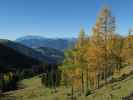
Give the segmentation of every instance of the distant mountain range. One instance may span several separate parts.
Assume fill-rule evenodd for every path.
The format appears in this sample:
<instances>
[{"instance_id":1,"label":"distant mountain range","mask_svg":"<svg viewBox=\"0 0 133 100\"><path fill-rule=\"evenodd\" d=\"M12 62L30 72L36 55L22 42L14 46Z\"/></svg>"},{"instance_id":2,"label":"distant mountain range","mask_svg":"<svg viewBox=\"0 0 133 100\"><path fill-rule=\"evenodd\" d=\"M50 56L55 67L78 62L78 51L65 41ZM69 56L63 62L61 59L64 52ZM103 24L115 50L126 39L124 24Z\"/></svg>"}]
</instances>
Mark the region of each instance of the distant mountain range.
<instances>
[{"instance_id":1,"label":"distant mountain range","mask_svg":"<svg viewBox=\"0 0 133 100\"><path fill-rule=\"evenodd\" d=\"M47 47L57 49L62 51L68 48L69 48L73 47L76 41L76 38L53 38L55 39L50 38L46 38L39 36L26 36L16 39L17 42L32 48Z\"/></svg>"},{"instance_id":2,"label":"distant mountain range","mask_svg":"<svg viewBox=\"0 0 133 100\"><path fill-rule=\"evenodd\" d=\"M20 43L15 42L13 41L1 39L0 42L0 43L5 45L11 48L16 51L20 52L20 53L33 58L38 60L42 62L45 62L50 64L55 63L57 63L58 60L59 62L58 58L63 58L64 54L63 52L52 48L45 47L31 48Z\"/></svg>"},{"instance_id":3,"label":"distant mountain range","mask_svg":"<svg viewBox=\"0 0 133 100\"><path fill-rule=\"evenodd\" d=\"M70 47L73 47L75 43L76 39L75 38L71 39L50 39L37 36L27 36L17 39L16 41L12 41L4 39L0 39L0 67L1 69L8 68L29 68L33 66L33 65L37 65L42 63L51 64L58 64L62 63L62 62L64 58L64 50Z\"/></svg>"}]
</instances>

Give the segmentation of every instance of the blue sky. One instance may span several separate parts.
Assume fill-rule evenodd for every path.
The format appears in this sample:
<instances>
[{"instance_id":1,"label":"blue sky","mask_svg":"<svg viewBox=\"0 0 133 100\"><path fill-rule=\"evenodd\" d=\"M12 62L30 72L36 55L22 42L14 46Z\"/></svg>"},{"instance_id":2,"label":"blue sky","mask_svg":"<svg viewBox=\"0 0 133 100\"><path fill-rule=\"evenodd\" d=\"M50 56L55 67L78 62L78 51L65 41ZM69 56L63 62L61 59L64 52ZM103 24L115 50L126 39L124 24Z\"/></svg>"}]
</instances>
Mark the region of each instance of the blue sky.
<instances>
[{"instance_id":1,"label":"blue sky","mask_svg":"<svg viewBox=\"0 0 133 100\"><path fill-rule=\"evenodd\" d=\"M126 35L128 31L128 28L133 28L133 0L0 0L0 38L5 38L13 40L19 37L27 35L40 35L45 37L54 38L58 37L62 38L67 37L76 37L78 34L81 25L82 26L84 27L87 34L91 34L91 30L94 24L95 24L96 18L101 8L105 5L109 5L112 10L112 14L116 17L117 28L117 32L123 35Z\"/></svg>"}]
</instances>

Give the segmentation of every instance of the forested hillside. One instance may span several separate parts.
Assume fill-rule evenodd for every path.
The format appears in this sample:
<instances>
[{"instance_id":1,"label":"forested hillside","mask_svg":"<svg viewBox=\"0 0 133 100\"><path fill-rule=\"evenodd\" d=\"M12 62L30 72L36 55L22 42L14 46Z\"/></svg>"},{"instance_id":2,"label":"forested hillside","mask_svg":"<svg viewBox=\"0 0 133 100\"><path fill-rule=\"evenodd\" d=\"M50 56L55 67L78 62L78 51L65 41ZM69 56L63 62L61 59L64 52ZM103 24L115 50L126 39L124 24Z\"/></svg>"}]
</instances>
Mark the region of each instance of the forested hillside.
<instances>
[{"instance_id":1,"label":"forested hillside","mask_svg":"<svg viewBox=\"0 0 133 100\"><path fill-rule=\"evenodd\" d=\"M116 28L117 30L116 24L116 20L114 16L113 17L111 11L108 7L104 7L101 11L97 18L96 22L92 30L92 34L90 37L86 37L84 29L82 27L79 33L79 37L75 45L75 47L65 52L65 59L62 66L60 67L62 71L63 79L64 84L71 86L72 92L72 97L73 99L74 91L79 91L82 95L86 95L86 96L90 94L95 90L107 85L109 83L117 79L114 78L115 76L120 75L121 70L129 66L132 66L133 58L132 52L133 50L133 35L131 34L131 30L129 30L128 36L124 37L123 37L118 34L116 34ZM124 77L124 76L125 75L121 76Z\"/></svg>"},{"instance_id":2,"label":"forested hillside","mask_svg":"<svg viewBox=\"0 0 133 100\"><path fill-rule=\"evenodd\" d=\"M56 62L60 64L61 64L64 59L64 52L60 50L52 48L46 47L39 47L37 48L32 48L35 50L39 52L43 55L49 56L50 57L54 59L55 59Z\"/></svg>"},{"instance_id":3,"label":"forested hillside","mask_svg":"<svg viewBox=\"0 0 133 100\"><path fill-rule=\"evenodd\" d=\"M22 69L27 68L27 69L32 67L32 65L36 65L40 63L39 60L33 58L29 56L23 54L18 51L16 51L13 49L7 46L6 44L0 43L0 64L1 70L0 72L4 71L1 69L9 70Z\"/></svg>"}]
</instances>

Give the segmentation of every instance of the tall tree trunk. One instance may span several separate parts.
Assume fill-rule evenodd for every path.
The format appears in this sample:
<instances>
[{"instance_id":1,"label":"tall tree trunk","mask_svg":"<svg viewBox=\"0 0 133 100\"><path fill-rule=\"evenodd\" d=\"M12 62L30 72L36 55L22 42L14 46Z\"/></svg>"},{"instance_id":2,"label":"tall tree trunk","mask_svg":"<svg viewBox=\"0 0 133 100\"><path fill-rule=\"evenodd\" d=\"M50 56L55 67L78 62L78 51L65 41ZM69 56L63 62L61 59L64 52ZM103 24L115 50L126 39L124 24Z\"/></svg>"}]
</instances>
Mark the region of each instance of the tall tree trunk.
<instances>
[{"instance_id":1,"label":"tall tree trunk","mask_svg":"<svg viewBox=\"0 0 133 100\"><path fill-rule=\"evenodd\" d=\"M100 78L100 74L98 72L97 79L98 83L97 84L97 88L99 88Z\"/></svg>"},{"instance_id":2,"label":"tall tree trunk","mask_svg":"<svg viewBox=\"0 0 133 100\"><path fill-rule=\"evenodd\" d=\"M86 74L86 89L88 92L88 88L89 84L88 82L89 80L88 73L88 69L87 67Z\"/></svg>"},{"instance_id":3,"label":"tall tree trunk","mask_svg":"<svg viewBox=\"0 0 133 100\"><path fill-rule=\"evenodd\" d=\"M54 72L52 67L51 76L51 85L54 90Z\"/></svg>"},{"instance_id":4,"label":"tall tree trunk","mask_svg":"<svg viewBox=\"0 0 133 100\"><path fill-rule=\"evenodd\" d=\"M81 86L82 90L82 93L84 93L84 75L83 70L81 74L83 75L81 75L82 83L82 88Z\"/></svg>"},{"instance_id":5,"label":"tall tree trunk","mask_svg":"<svg viewBox=\"0 0 133 100\"><path fill-rule=\"evenodd\" d=\"M57 82L56 76L57 72L54 72L53 76L54 74L53 78L54 86L54 92L56 92L56 80Z\"/></svg>"},{"instance_id":6,"label":"tall tree trunk","mask_svg":"<svg viewBox=\"0 0 133 100\"><path fill-rule=\"evenodd\" d=\"M50 84L53 89L53 72L51 70L50 75Z\"/></svg>"},{"instance_id":7,"label":"tall tree trunk","mask_svg":"<svg viewBox=\"0 0 133 100\"><path fill-rule=\"evenodd\" d=\"M104 75L105 84L107 84L107 68L106 67L108 66L105 66Z\"/></svg>"},{"instance_id":8,"label":"tall tree trunk","mask_svg":"<svg viewBox=\"0 0 133 100\"><path fill-rule=\"evenodd\" d=\"M120 57L119 62L118 72L120 72L120 68L122 67L122 59Z\"/></svg>"},{"instance_id":9,"label":"tall tree trunk","mask_svg":"<svg viewBox=\"0 0 133 100\"><path fill-rule=\"evenodd\" d=\"M73 82L72 82L71 95L72 96L71 99L73 100L74 97L74 86L73 86ZM72 80L73 81L73 80Z\"/></svg>"}]
</instances>

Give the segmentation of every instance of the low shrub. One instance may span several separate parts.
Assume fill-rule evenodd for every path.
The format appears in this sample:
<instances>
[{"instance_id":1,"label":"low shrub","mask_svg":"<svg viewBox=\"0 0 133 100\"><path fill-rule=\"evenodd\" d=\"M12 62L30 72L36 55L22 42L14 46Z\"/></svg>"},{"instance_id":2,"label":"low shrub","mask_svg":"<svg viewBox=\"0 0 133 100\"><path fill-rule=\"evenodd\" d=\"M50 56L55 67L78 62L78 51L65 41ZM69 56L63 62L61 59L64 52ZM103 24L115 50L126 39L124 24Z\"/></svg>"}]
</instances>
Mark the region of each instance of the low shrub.
<instances>
[{"instance_id":1,"label":"low shrub","mask_svg":"<svg viewBox=\"0 0 133 100\"><path fill-rule=\"evenodd\" d=\"M17 75L16 74L4 73L2 75L1 73L0 86L0 90L4 92L6 91L13 90L17 89L17 83L19 79Z\"/></svg>"},{"instance_id":2,"label":"low shrub","mask_svg":"<svg viewBox=\"0 0 133 100\"><path fill-rule=\"evenodd\" d=\"M91 90L89 89L88 88L85 94L85 96L87 96L91 94Z\"/></svg>"}]
</instances>

